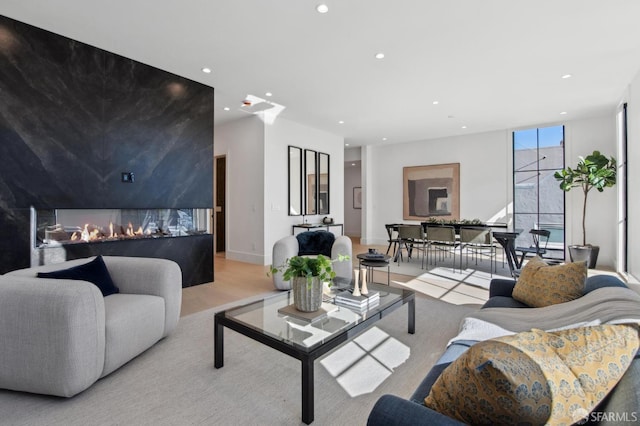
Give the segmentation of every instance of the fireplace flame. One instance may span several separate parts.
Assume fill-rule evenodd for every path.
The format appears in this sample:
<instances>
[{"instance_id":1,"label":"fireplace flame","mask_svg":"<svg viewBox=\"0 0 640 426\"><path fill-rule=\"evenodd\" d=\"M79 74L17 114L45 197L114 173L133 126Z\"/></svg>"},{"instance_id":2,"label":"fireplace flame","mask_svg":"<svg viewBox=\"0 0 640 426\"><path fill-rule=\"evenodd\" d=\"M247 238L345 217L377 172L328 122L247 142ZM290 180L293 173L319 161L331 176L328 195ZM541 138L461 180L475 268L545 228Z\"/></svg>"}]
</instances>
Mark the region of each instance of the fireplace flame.
<instances>
[{"instance_id":1,"label":"fireplace flame","mask_svg":"<svg viewBox=\"0 0 640 426\"><path fill-rule=\"evenodd\" d=\"M88 229L88 224L85 224L84 228L81 233L81 240L87 242L90 240L90 237Z\"/></svg>"},{"instance_id":2,"label":"fireplace flame","mask_svg":"<svg viewBox=\"0 0 640 426\"><path fill-rule=\"evenodd\" d=\"M134 239L163 236L170 236L171 234L155 226L145 229L140 224L136 230L131 222L126 226L109 222L108 226L101 226L91 223L87 223L80 227L73 227L74 229L65 230L62 225L55 225L55 227L47 227L44 242L55 241L73 243L104 241L110 241L126 239Z\"/></svg>"}]
</instances>

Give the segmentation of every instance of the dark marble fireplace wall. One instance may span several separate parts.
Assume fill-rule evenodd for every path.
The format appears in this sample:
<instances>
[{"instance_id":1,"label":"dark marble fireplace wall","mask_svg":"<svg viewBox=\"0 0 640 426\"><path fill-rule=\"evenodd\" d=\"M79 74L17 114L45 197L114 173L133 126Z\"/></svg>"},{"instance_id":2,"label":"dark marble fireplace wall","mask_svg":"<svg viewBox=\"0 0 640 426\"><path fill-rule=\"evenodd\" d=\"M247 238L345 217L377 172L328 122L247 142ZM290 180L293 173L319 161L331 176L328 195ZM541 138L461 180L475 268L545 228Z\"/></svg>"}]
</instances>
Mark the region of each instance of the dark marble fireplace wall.
<instances>
[{"instance_id":1,"label":"dark marble fireplace wall","mask_svg":"<svg viewBox=\"0 0 640 426\"><path fill-rule=\"evenodd\" d=\"M0 16L0 273L30 265L29 207L44 208L211 208L213 188L213 88L67 38ZM134 183L121 183L122 172L132 172L135 178Z\"/></svg>"}]
</instances>

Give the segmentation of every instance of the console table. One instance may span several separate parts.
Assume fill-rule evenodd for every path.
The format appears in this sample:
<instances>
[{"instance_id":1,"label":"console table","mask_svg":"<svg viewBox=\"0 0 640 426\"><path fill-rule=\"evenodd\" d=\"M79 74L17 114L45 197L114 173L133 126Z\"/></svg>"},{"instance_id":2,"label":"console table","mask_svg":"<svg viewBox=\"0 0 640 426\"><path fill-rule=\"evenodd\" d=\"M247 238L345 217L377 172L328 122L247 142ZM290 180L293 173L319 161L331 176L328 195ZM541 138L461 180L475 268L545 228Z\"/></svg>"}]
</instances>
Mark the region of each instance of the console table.
<instances>
[{"instance_id":1,"label":"console table","mask_svg":"<svg viewBox=\"0 0 640 426\"><path fill-rule=\"evenodd\" d=\"M329 224L320 223L316 224L298 224L292 226L292 235L296 235L298 233L307 231L324 230L331 232L335 233L337 232L333 232L331 228L335 227L339 227L340 231L339 235L343 235L343 224L339 224L333 223Z\"/></svg>"}]
</instances>

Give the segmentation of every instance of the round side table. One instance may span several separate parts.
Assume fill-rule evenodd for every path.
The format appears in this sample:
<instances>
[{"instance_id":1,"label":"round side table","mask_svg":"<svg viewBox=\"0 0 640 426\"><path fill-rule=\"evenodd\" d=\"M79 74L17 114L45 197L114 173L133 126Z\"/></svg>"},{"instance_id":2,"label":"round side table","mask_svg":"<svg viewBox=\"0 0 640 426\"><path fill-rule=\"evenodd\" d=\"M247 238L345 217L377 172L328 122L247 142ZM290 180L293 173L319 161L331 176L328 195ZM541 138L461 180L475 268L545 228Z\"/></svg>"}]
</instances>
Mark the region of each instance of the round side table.
<instances>
[{"instance_id":1,"label":"round side table","mask_svg":"<svg viewBox=\"0 0 640 426\"><path fill-rule=\"evenodd\" d=\"M390 285L390 262L391 256L384 254L382 258L380 255L373 257L368 254L370 253L363 253L355 255L359 261L359 266L367 268L367 275L372 283L373 281L373 269L381 267L387 267L387 285Z\"/></svg>"}]
</instances>

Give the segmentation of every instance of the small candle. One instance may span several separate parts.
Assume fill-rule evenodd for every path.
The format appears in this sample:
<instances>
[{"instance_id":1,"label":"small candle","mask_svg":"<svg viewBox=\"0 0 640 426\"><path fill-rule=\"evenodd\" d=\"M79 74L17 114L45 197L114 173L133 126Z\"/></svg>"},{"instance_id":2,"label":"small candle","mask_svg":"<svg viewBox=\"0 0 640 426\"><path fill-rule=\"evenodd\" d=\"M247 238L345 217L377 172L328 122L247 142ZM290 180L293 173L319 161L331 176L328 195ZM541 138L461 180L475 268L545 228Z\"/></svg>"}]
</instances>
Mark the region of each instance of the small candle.
<instances>
[{"instance_id":1,"label":"small candle","mask_svg":"<svg viewBox=\"0 0 640 426\"><path fill-rule=\"evenodd\" d=\"M358 269L354 269L354 289L352 294L355 296L359 296L360 295L359 282L359 275L360 271Z\"/></svg>"},{"instance_id":2,"label":"small candle","mask_svg":"<svg viewBox=\"0 0 640 426\"><path fill-rule=\"evenodd\" d=\"M367 281L366 279L367 271L364 267L361 271L362 281L360 292L363 295L368 295Z\"/></svg>"}]
</instances>

